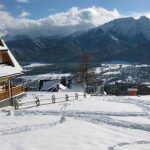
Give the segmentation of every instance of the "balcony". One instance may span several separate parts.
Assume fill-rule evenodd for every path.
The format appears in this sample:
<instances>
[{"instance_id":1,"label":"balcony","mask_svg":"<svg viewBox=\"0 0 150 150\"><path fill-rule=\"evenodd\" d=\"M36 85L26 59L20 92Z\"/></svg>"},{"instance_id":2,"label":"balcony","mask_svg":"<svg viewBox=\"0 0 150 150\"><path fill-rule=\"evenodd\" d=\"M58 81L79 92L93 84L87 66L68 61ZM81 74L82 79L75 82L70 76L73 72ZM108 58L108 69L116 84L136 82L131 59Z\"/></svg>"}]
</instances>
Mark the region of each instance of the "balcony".
<instances>
[{"instance_id":1,"label":"balcony","mask_svg":"<svg viewBox=\"0 0 150 150\"><path fill-rule=\"evenodd\" d=\"M13 87L10 89L10 93L9 90L9 89L1 91L0 92L0 101L10 98L10 94L12 97L15 97L19 95L24 93L25 92L24 89L23 85L20 85Z\"/></svg>"}]
</instances>

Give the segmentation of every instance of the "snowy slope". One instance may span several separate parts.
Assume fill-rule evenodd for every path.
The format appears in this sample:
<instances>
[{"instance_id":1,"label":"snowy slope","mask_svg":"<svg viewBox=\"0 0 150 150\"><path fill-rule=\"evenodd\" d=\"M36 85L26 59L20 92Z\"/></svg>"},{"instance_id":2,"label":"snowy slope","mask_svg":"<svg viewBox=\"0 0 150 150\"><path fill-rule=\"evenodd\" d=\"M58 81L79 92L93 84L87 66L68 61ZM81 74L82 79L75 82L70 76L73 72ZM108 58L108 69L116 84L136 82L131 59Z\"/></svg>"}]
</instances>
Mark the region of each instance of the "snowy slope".
<instances>
[{"instance_id":1,"label":"snowy slope","mask_svg":"<svg viewBox=\"0 0 150 150\"><path fill-rule=\"evenodd\" d=\"M135 150L149 150L150 146L150 96L132 97L125 96L123 97L109 96L91 97L87 94L87 99L83 98L83 93L79 93L79 100L73 100L62 103L60 97L63 98L67 93L69 96L73 96L76 93L72 92L48 93L44 92L30 92L26 94L28 95L22 99L22 103L23 102L31 100L35 96L39 96L40 100L46 98L50 100L53 93L56 97L56 102L60 102L54 104L44 105L38 106L40 107L27 108L20 110L16 110L14 115L6 115L9 113L6 111L12 108L5 108L1 109L0 116L0 140L1 150L29 150L27 149L36 150L40 150L42 149L47 150L51 149L54 150L58 150L62 149L67 150L75 150L79 149L86 150L121 150L125 149L126 150L130 149Z\"/></svg>"},{"instance_id":2,"label":"snowy slope","mask_svg":"<svg viewBox=\"0 0 150 150\"><path fill-rule=\"evenodd\" d=\"M61 79L63 77L67 77L71 75L69 73L63 74L56 74L52 73L48 73L46 74L37 75L29 76L21 76L20 78L24 79L25 81L32 80L32 81L36 80L49 79Z\"/></svg>"},{"instance_id":3,"label":"snowy slope","mask_svg":"<svg viewBox=\"0 0 150 150\"><path fill-rule=\"evenodd\" d=\"M29 65L25 65L24 68L32 68L42 66L52 65L50 64L42 63L34 62L36 63L32 63Z\"/></svg>"},{"instance_id":4,"label":"snowy slope","mask_svg":"<svg viewBox=\"0 0 150 150\"><path fill-rule=\"evenodd\" d=\"M138 35L140 35L144 36L145 39L149 40L150 38L150 22L149 18L148 18L144 16L140 17L139 19L135 19L131 17L124 18L118 19L111 21L110 22L103 25L102 24L102 28L105 32L112 31L112 33L118 33L123 36L129 38L133 38Z\"/></svg>"}]
</instances>

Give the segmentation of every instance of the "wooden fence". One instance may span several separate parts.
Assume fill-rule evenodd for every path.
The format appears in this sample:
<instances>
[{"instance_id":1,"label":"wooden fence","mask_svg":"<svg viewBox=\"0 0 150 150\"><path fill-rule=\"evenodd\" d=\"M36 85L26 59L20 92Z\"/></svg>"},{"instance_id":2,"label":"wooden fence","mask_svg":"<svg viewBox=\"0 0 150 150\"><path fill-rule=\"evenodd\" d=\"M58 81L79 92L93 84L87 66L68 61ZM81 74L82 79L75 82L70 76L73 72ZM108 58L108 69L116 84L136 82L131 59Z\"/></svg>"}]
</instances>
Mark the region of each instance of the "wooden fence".
<instances>
[{"instance_id":1,"label":"wooden fence","mask_svg":"<svg viewBox=\"0 0 150 150\"><path fill-rule=\"evenodd\" d=\"M20 109L20 107L31 105L29 106L32 107L43 105L50 104L51 104L63 102L74 100L78 100L80 96L80 98L86 98L86 93L83 93L83 95L80 95L77 93L76 92L74 96L70 96L67 94L66 93L65 97L62 97L56 98L55 95L52 95L50 99L40 99L39 97L35 97L35 100L26 102L20 102L20 101L16 99L15 102L15 109ZM44 101L46 101L46 103L41 103ZM24 107L26 108L28 107Z\"/></svg>"}]
</instances>

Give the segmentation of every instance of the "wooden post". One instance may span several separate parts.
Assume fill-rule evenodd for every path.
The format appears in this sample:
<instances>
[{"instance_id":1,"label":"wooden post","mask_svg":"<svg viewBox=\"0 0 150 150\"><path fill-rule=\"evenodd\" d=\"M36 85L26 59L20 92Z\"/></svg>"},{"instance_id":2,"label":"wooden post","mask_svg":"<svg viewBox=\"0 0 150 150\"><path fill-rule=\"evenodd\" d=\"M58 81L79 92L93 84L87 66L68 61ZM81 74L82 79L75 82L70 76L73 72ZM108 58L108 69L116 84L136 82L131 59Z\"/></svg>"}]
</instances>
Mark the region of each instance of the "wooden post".
<instances>
[{"instance_id":1,"label":"wooden post","mask_svg":"<svg viewBox=\"0 0 150 150\"><path fill-rule=\"evenodd\" d=\"M79 94L75 93L75 99L78 100L78 95Z\"/></svg>"},{"instance_id":2,"label":"wooden post","mask_svg":"<svg viewBox=\"0 0 150 150\"><path fill-rule=\"evenodd\" d=\"M36 97L36 106L40 106L40 102L39 97Z\"/></svg>"},{"instance_id":3,"label":"wooden post","mask_svg":"<svg viewBox=\"0 0 150 150\"><path fill-rule=\"evenodd\" d=\"M19 104L17 98L15 101L15 109L19 109Z\"/></svg>"},{"instance_id":4,"label":"wooden post","mask_svg":"<svg viewBox=\"0 0 150 150\"><path fill-rule=\"evenodd\" d=\"M8 86L9 94L9 98L11 102L11 105L14 106L13 98L12 87L12 78L10 77L8 77Z\"/></svg>"},{"instance_id":5,"label":"wooden post","mask_svg":"<svg viewBox=\"0 0 150 150\"><path fill-rule=\"evenodd\" d=\"M12 97L11 86L10 78L8 78L8 86L9 94L9 98L11 98Z\"/></svg>"},{"instance_id":6,"label":"wooden post","mask_svg":"<svg viewBox=\"0 0 150 150\"><path fill-rule=\"evenodd\" d=\"M23 84L21 84L22 90L21 92L24 92L24 89Z\"/></svg>"},{"instance_id":7,"label":"wooden post","mask_svg":"<svg viewBox=\"0 0 150 150\"><path fill-rule=\"evenodd\" d=\"M55 97L56 96L52 95L52 103L55 103Z\"/></svg>"},{"instance_id":8,"label":"wooden post","mask_svg":"<svg viewBox=\"0 0 150 150\"><path fill-rule=\"evenodd\" d=\"M84 98L86 98L86 93L84 91L84 95L83 93Z\"/></svg>"},{"instance_id":9,"label":"wooden post","mask_svg":"<svg viewBox=\"0 0 150 150\"><path fill-rule=\"evenodd\" d=\"M69 97L66 93L65 98L65 100L68 101L69 99Z\"/></svg>"}]
</instances>

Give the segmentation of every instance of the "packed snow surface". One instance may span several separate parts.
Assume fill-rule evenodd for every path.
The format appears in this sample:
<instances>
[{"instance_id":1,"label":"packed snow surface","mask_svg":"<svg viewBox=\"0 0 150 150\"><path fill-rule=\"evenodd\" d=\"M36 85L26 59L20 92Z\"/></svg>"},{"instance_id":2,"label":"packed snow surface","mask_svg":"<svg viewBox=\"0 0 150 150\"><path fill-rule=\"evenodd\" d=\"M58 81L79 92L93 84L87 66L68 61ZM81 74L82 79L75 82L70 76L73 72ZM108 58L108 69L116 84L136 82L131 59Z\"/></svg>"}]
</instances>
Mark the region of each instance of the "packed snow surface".
<instances>
[{"instance_id":1,"label":"packed snow surface","mask_svg":"<svg viewBox=\"0 0 150 150\"><path fill-rule=\"evenodd\" d=\"M9 107L2 108L0 112L0 140L1 150L39 150L43 149L46 150L52 149L53 150L75 150L79 149L84 150L130 150L128 149L137 150L150 150L150 96L133 97L123 96L94 96L86 95L86 99L82 92L78 92L78 99L75 98L75 92L65 90L67 91L63 92L56 93L40 92L28 92L27 95L18 103L23 103L19 110L15 110ZM26 104L24 103L29 102L35 101L35 97L38 97L40 101L41 106L36 106L35 102ZM52 104L52 95L56 95L55 96L56 103ZM69 97L69 101L65 101L66 93Z\"/></svg>"}]
</instances>

